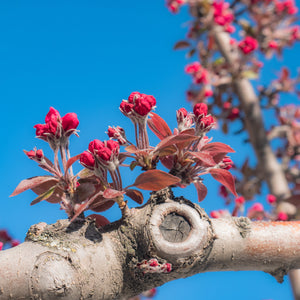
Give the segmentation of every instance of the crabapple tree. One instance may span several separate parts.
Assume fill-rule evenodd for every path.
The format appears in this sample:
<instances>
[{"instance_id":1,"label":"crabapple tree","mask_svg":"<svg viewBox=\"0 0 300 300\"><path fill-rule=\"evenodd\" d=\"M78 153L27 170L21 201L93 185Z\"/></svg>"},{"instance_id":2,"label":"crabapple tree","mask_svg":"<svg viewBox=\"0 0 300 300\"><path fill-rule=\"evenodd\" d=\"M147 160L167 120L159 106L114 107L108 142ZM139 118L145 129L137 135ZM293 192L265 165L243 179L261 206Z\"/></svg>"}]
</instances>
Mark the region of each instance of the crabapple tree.
<instances>
[{"instance_id":1,"label":"crabapple tree","mask_svg":"<svg viewBox=\"0 0 300 300\"><path fill-rule=\"evenodd\" d=\"M60 114L53 106L45 116L45 123L35 125L36 137L46 142L53 152L53 159L46 157L42 149L24 151L25 155L50 174L23 179L10 196L16 196L27 190L31 190L38 195L30 204L35 205L42 201L58 204L69 218L52 224L40 223L30 226L24 243L0 253L0 261L3 275L0 279L0 299L57 299L127 299L143 293L148 298L155 294L154 288L172 280L183 278L202 272L226 270L259 270L271 273L280 283L289 271L296 300L300 297L297 270L300 266L299 179L299 124L300 110L295 105L281 106L279 97L281 92L296 92L297 79L291 79L287 68L283 69L279 77L267 86L253 86L250 80L258 77L262 63L257 57L259 50L264 56L281 55L285 46L291 46L299 37L298 27L294 25L297 9L292 1L264 1L246 0L233 2L197 0L168 0L167 5L172 12L177 13L182 5L188 5L192 19L186 39L176 43L175 49L188 49L188 55L196 60L185 67L186 73L192 76L193 83L186 94L192 105L191 111L181 108L174 112L178 126L173 130L159 113L159 103L154 96L135 91L120 103L119 110L130 121L136 137L131 141L126 134L129 128L108 127L106 140L93 139L86 147L84 151L74 156L70 155L70 138L78 133L79 121L75 113ZM229 155L235 151L228 145L214 140L207 135L212 128L221 127L225 135L230 132L232 122L241 122L241 132L246 130L257 157L256 164L246 159L240 167L234 164ZM220 186L220 194L227 204L234 202L233 210L213 210L209 215L197 204L205 199L208 190L202 179L210 175ZM267 183L269 190L267 197L271 209L267 210L257 202L244 214L245 203L254 199L261 189L263 182ZM174 196L173 191L193 184L198 194L194 201ZM274 109L278 120L267 132L261 109ZM119 206L122 218L111 223L100 213L109 209L114 205ZM130 185L124 187L122 175L138 168L139 174ZM1 247L6 243L17 244L5 231L0 232ZM282 138L285 142L278 148L271 147L271 139ZM158 139L157 144L149 140L149 129ZM72 167L79 162L83 168L75 174ZM152 192L145 201L142 190ZM127 201L134 201L137 205L130 209Z\"/></svg>"}]
</instances>

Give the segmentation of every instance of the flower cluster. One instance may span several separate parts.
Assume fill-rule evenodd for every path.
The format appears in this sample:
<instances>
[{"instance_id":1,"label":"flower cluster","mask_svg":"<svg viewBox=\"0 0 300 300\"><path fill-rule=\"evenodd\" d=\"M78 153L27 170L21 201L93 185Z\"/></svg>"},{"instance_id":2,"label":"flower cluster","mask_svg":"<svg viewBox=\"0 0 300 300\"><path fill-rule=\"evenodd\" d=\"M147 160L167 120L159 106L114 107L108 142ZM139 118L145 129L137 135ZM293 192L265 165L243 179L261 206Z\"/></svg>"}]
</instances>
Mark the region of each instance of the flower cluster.
<instances>
[{"instance_id":1,"label":"flower cluster","mask_svg":"<svg viewBox=\"0 0 300 300\"><path fill-rule=\"evenodd\" d=\"M250 36L246 36L245 39L238 43L238 46L242 52L246 55L250 54L252 52L258 48L258 43L256 39Z\"/></svg>"},{"instance_id":2,"label":"flower cluster","mask_svg":"<svg viewBox=\"0 0 300 300\"><path fill-rule=\"evenodd\" d=\"M177 13L182 5L184 4L186 0L167 0L166 3L167 1L167 6L169 10L173 13Z\"/></svg>"},{"instance_id":3,"label":"flower cluster","mask_svg":"<svg viewBox=\"0 0 300 300\"><path fill-rule=\"evenodd\" d=\"M192 75L194 83L199 84L208 84L209 82L209 74L207 70L202 66L201 66L199 62L194 62L186 66L185 71L188 74Z\"/></svg>"},{"instance_id":4,"label":"flower cluster","mask_svg":"<svg viewBox=\"0 0 300 300\"><path fill-rule=\"evenodd\" d=\"M53 149L58 149L59 144L63 144L67 143L68 139L67 138L72 134L76 134L76 128L78 127L79 123L76 113L67 113L65 116L61 117L58 111L52 107L51 107L45 118L45 124L38 124L33 127L36 129L36 136L41 139L47 141Z\"/></svg>"},{"instance_id":5,"label":"flower cluster","mask_svg":"<svg viewBox=\"0 0 300 300\"><path fill-rule=\"evenodd\" d=\"M142 94L138 92L135 92L131 93L127 100L123 100L120 105L120 109L123 114L133 119L137 118L146 117L155 106L156 104L156 99L151 95Z\"/></svg>"},{"instance_id":6,"label":"flower cluster","mask_svg":"<svg viewBox=\"0 0 300 300\"><path fill-rule=\"evenodd\" d=\"M221 0L222 1L217 1L213 2L212 7L213 5L213 10L214 22L219 25L224 27L224 30L227 32L232 33L236 30L232 24L233 20L234 20L234 16L230 8L230 4Z\"/></svg>"}]
</instances>

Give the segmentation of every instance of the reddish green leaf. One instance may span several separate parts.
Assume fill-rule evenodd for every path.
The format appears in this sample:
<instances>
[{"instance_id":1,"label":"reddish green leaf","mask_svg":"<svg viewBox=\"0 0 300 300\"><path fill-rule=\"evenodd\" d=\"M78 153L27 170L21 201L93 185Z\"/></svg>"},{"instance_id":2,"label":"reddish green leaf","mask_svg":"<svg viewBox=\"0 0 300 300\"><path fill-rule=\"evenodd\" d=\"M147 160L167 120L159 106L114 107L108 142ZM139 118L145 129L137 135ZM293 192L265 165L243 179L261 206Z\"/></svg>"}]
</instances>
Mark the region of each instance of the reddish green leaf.
<instances>
[{"instance_id":1,"label":"reddish green leaf","mask_svg":"<svg viewBox=\"0 0 300 300\"><path fill-rule=\"evenodd\" d=\"M125 195L125 191L121 191L112 189L111 188L107 188L103 193L103 197L107 199L113 199L123 195L124 193Z\"/></svg>"},{"instance_id":2,"label":"reddish green leaf","mask_svg":"<svg viewBox=\"0 0 300 300\"><path fill-rule=\"evenodd\" d=\"M160 170L148 170L137 177L134 184L130 186L135 186L138 188L146 190L157 191L180 182L180 178L179 178L168 173L164 172Z\"/></svg>"},{"instance_id":3,"label":"reddish green leaf","mask_svg":"<svg viewBox=\"0 0 300 300\"><path fill-rule=\"evenodd\" d=\"M167 137L172 135L172 132L166 122L158 115L152 112L151 114L151 118L147 120L148 124L148 125L152 132L161 140Z\"/></svg>"},{"instance_id":4,"label":"reddish green leaf","mask_svg":"<svg viewBox=\"0 0 300 300\"><path fill-rule=\"evenodd\" d=\"M238 196L236 192L235 185L235 180L231 173L228 171L224 169L210 169L209 173L211 174L214 179L218 181L230 190L236 197Z\"/></svg>"},{"instance_id":5,"label":"reddish green leaf","mask_svg":"<svg viewBox=\"0 0 300 300\"><path fill-rule=\"evenodd\" d=\"M33 205L38 203L44 200L46 200L53 194L56 187L57 186L54 186L52 187L44 193L40 195L31 202L30 205Z\"/></svg>"},{"instance_id":6,"label":"reddish green leaf","mask_svg":"<svg viewBox=\"0 0 300 300\"><path fill-rule=\"evenodd\" d=\"M111 223L110 222L108 219L101 215L96 214L92 214L86 217L88 218L95 219L96 227L99 227L97 228L104 226Z\"/></svg>"},{"instance_id":7,"label":"reddish green leaf","mask_svg":"<svg viewBox=\"0 0 300 300\"><path fill-rule=\"evenodd\" d=\"M125 150L130 153L135 153L139 151L139 149L134 145L130 145L126 147Z\"/></svg>"},{"instance_id":8,"label":"reddish green leaf","mask_svg":"<svg viewBox=\"0 0 300 300\"><path fill-rule=\"evenodd\" d=\"M216 163L213 158L209 153L205 152L187 152L203 163L207 166L211 167L216 165Z\"/></svg>"},{"instance_id":9,"label":"reddish green leaf","mask_svg":"<svg viewBox=\"0 0 300 300\"><path fill-rule=\"evenodd\" d=\"M14 191L10 196L10 197L15 196L29 189L32 189L48 181L52 181L51 182L55 181L54 185L55 184L59 181L52 176L37 176L35 177L29 178L21 181ZM50 185L53 186L53 185L54 184ZM43 192L45 192L44 190Z\"/></svg>"},{"instance_id":10,"label":"reddish green leaf","mask_svg":"<svg viewBox=\"0 0 300 300\"><path fill-rule=\"evenodd\" d=\"M207 194L207 189L206 187L202 182L198 181L193 183L196 188L198 196L198 200L199 202L203 201Z\"/></svg>"},{"instance_id":11,"label":"reddish green leaf","mask_svg":"<svg viewBox=\"0 0 300 300\"><path fill-rule=\"evenodd\" d=\"M93 183L89 182L82 182L84 183L80 183L80 184L76 189L74 197L76 199L74 199L76 203L81 203L89 198L95 191L95 186Z\"/></svg>"},{"instance_id":12,"label":"reddish green leaf","mask_svg":"<svg viewBox=\"0 0 300 300\"><path fill-rule=\"evenodd\" d=\"M214 142L207 144L203 146L201 150L203 151L207 151L212 152L215 154L220 153L234 153L235 151L229 146L223 143L217 142Z\"/></svg>"},{"instance_id":13,"label":"reddish green leaf","mask_svg":"<svg viewBox=\"0 0 300 300\"><path fill-rule=\"evenodd\" d=\"M125 194L133 200L139 204L142 204L143 202L143 195L140 191L133 189L130 189L126 190Z\"/></svg>"}]
</instances>

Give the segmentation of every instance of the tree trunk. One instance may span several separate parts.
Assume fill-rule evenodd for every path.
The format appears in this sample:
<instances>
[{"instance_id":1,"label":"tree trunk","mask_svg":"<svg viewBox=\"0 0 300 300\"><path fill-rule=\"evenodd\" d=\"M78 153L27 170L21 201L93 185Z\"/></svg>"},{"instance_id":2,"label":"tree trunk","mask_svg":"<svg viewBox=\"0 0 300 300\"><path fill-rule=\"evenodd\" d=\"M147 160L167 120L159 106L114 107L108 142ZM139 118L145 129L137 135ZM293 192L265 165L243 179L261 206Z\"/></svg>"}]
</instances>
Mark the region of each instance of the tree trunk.
<instances>
[{"instance_id":1,"label":"tree trunk","mask_svg":"<svg viewBox=\"0 0 300 300\"><path fill-rule=\"evenodd\" d=\"M281 283L284 274L291 269L300 268L300 222L251 222L248 218L210 219L200 207L182 198L174 198L171 192L167 189L153 194L147 204L140 208L133 208L120 220L97 230L93 220L79 220L72 223L66 220L61 220L54 224L39 223L30 228L24 243L14 248L0 252L1 277L0 282L0 299L111 299L127 298L175 279L188 277L201 272L224 270L260 270L270 273Z\"/></svg>"},{"instance_id":2,"label":"tree trunk","mask_svg":"<svg viewBox=\"0 0 300 300\"><path fill-rule=\"evenodd\" d=\"M214 29L214 37L220 51L224 58L231 66L233 82L233 86L239 100L245 116L245 122L246 128L249 134L250 141L253 147L257 157L259 167L264 179L268 185L270 193L276 196L279 202L288 198L291 194L285 175L272 150L269 142L268 141L259 100L255 93L252 85L248 79L242 78L238 73L238 53L231 50L230 41L230 36L222 30L224 29L216 25ZM291 282L295 299L300 300L300 270L294 270L290 275Z\"/></svg>"}]
</instances>

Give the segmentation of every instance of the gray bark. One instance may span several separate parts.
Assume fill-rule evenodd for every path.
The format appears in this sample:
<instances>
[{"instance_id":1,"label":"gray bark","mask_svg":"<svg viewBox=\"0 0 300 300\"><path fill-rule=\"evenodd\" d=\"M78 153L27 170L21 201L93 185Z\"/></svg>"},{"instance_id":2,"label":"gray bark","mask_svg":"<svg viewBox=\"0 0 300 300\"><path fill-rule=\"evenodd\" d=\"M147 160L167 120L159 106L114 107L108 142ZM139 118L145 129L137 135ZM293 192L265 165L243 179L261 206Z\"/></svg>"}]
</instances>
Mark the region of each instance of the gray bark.
<instances>
[{"instance_id":1,"label":"gray bark","mask_svg":"<svg viewBox=\"0 0 300 300\"><path fill-rule=\"evenodd\" d=\"M241 77L238 71L239 67L238 58L238 54L236 51L232 51L229 42L230 38L228 34L224 32L222 28L217 25L214 29L214 38L222 55L231 67L233 80L233 86L237 95L245 115L245 122L246 128L249 134L250 141L256 154L260 171L268 185L270 193L276 196L279 202L288 198L291 194L283 169L277 160L268 140L265 128L263 117L260 106L259 100L249 80ZM290 275L291 282L295 300L300 300L300 270L294 270ZM282 204L279 204L278 209L279 211Z\"/></svg>"},{"instance_id":2,"label":"gray bark","mask_svg":"<svg viewBox=\"0 0 300 300\"><path fill-rule=\"evenodd\" d=\"M130 297L174 279L187 277L202 272L224 270L261 270L274 275L280 282L285 273L291 269L300 268L300 222L251 222L247 217L211 220L199 206L181 198L174 199L168 189L152 195L146 206L129 210L122 220L97 230L93 220L79 220L71 224L65 219L51 225L40 223L31 227L24 243L14 248L0 252L1 275L0 280L0 299L118 299ZM155 258L160 265L167 263L172 265L171 272L165 273L140 267L139 263Z\"/></svg>"}]
</instances>

